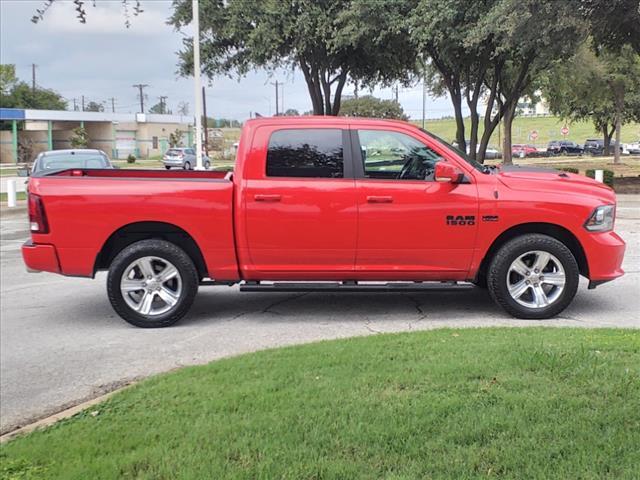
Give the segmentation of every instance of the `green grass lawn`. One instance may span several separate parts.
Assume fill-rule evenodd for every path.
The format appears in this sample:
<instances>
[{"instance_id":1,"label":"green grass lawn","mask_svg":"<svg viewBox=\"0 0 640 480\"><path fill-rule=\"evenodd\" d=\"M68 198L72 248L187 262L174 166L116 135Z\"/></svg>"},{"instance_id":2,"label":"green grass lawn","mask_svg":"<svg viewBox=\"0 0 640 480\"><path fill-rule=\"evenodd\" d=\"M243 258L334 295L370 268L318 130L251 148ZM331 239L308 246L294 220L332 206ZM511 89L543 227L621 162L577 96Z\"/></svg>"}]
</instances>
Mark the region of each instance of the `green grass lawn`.
<instances>
[{"instance_id":1,"label":"green grass lawn","mask_svg":"<svg viewBox=\"0 0 640 480\"><path fill-rule=\"evenodd\" d=\"M601 138L601 134L595 131L592 123L587 121L583 122L566 123L557 117L515 117L513 124L512 135L514 144L523 143L535 145L539 147L546 146L550 140L562 140L561 129L566 124L570 130L566 138L581 145L589 138ZM456 130L455 119L426 120L425 129L450 142L454 140ZM621 133L622 142L627 143L640 140L640 124L632 123L623 126ZM495 130L489 143L496 147L500 147L498 136L498 129ZM538 131L538 137L535 141L529 140L529 135L532 130ZM465 121L465 130L469 139L470 120L468 117ZM480 124L479 135L484 131L482 120ZM421 121L412 121L421 126Z\"/></svg>"},{"instance_id":2,"label":"green grass lawn","mask_svg":"<svg viewBox=\"0 0 640 480\"><path fill-rule=\"evenodd\" d=\"M449 329L341 340L259 352L154 377L111 397L108 401L49 428L14 440L0 447L0 477L4 479L206 479L383 479L470 478L638 479L640 472L640 330L528 329Z\"/></svg>"},{"instance_id":3,"label":"green grass lawn","mask_svg":"<svg viewBox=\"0 0 640 480\"><path fill-rule=\"evenodd\" d=\"M26 192L16 192L16 198L18 201L22 200L26 200L27 196L26 197ZM6 192L2 192L1 194L0 192L0 202L3 203L7 203L8 199L8 195Z\"/></svg>"}]
</instances>

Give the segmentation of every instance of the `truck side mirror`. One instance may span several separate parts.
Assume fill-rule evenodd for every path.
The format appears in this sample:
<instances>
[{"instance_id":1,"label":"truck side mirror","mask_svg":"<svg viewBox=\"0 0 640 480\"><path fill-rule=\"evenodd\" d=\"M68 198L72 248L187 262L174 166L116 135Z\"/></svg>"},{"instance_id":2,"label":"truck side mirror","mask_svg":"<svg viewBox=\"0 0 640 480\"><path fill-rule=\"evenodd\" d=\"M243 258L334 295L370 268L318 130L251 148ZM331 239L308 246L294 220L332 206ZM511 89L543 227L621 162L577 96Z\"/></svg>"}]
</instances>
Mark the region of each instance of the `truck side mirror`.
<instances>
[{"instance_id":1,"label":"truck side mirror","mask_svg":"<svg viewBox=\"0 0 640 480\"><path fill-rule=\"evenodd\" d=\"M26 167L22 167L17 169L17 175L20 177L26 177L30 176L30 169Z\"/></svg>"},{"instance_id":2,"label":"truck side mirror","mask_svg":"<svg viewBox=\"0 0 640 480\"><path fill-rule=\"evenodd\" d=\"M464 174L459 168L452 164L444 161L440 161L435 164L435 179L437 182L448 183L455 183L453 184L461 183L464 179Z\"/></svg>"}]
</instances>

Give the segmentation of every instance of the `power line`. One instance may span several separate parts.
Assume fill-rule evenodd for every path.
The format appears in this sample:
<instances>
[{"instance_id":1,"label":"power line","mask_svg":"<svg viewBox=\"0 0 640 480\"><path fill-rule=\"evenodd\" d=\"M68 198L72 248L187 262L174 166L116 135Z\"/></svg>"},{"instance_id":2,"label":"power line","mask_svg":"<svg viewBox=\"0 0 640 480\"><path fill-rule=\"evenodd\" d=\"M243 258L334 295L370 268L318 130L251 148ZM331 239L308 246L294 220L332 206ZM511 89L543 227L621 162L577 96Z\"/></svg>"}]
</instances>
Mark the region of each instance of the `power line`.
<instances>
[{"instance_id":1,"label":"power line","mask_svg":"<svg viewBox=\"0 0 640 480\"><path fill-rule=\"evenodd\" d=\"M140 108L140 113L144 113L144 94L143 89L149 86L148 84L135 84L134 83L133 88L138 88L139 92Z\"/></svg>"}]
</instances>

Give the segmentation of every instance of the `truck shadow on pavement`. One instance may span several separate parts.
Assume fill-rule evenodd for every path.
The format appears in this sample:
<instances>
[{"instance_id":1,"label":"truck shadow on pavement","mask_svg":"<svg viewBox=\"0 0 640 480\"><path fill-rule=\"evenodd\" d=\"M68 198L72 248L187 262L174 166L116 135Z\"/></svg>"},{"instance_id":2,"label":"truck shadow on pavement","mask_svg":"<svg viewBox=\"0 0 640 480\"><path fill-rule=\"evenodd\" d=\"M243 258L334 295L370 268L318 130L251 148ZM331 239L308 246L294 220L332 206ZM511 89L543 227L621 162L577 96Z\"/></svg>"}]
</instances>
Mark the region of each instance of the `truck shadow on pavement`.
<instances>
[{"instance_id":1,"label":"truck shadow on pavement","mask_svg":"<svg viewBox=\"0 0 640 480\"><path fill-rule=\"evenodd\" d=\"M395 292L330 293L322 292L292 293L239 293L237 289L221 290L217 288L213 290L202 289L198 295L190 313L178 324L183 326L212 321L229 321L243 318L257 320L261 322L302 322L306 321L337 322L362 322L362 319L405 322L409 320L454 320L461 319L507 317L491 300L486 290L475 288L463 291L444 292L440 291L411 293Z\"/></svg>"}]
</instances>

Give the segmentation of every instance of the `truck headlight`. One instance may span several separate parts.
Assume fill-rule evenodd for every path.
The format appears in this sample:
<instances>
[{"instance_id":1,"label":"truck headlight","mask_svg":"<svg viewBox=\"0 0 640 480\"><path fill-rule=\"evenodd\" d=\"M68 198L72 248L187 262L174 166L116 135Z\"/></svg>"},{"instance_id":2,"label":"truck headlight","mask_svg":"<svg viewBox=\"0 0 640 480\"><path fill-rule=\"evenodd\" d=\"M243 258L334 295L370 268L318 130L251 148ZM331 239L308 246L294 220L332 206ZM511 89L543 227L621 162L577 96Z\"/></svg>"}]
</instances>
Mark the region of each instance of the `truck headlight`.
<instances>
[{"instance_id":1,"label":"truck headlight","mask_svg":"<svg viewBox=\"0 0 640 480\"><path fill-rule=\"evenodd\" d=\"M615 205L604 205L596 208L586 222L584 226L587 230L601 232L612 230L614 226L615 212Z\"/></svg>"}]
</instances>

